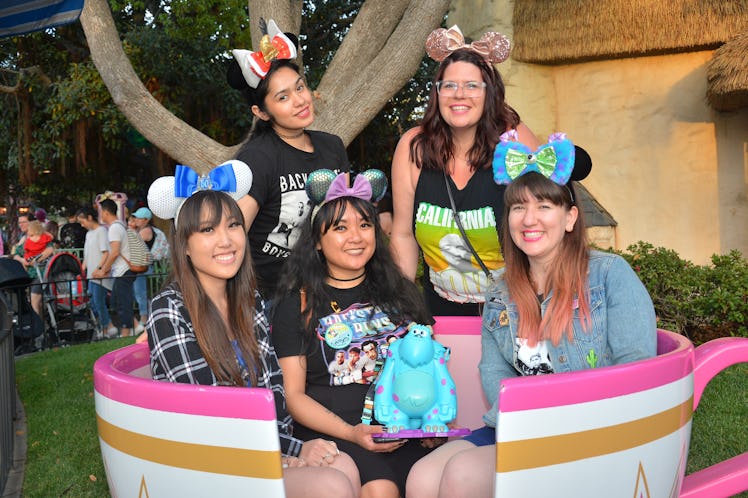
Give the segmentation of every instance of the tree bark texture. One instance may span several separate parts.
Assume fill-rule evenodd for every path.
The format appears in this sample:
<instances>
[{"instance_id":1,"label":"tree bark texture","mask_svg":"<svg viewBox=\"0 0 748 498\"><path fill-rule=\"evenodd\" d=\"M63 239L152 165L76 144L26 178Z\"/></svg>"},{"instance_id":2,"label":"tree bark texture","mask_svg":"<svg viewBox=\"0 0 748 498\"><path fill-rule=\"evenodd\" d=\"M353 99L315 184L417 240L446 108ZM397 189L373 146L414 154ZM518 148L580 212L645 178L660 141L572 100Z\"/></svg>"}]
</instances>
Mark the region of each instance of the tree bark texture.
<instances>
[{"instance_id":1,"label":"tree bark texture","mask_svg":"<svg viewBox=\"0 0 748 498\"><path fill-rule=\"evenodd\" d=\"M439 25L449 5L449 0L366 0L324 76L317 91L315 128L339 135L346 145L351 142L416 71L424 52L424 42L429 32ZM198 131L168 111L149 93L134 71L124 51L106 0L87 0L80 18L91 52L92 59L117 106L140 133L162 151L178 162L188 165L199 171L205 171L236 154L239 145L225 146ZM302 0L247 0L252 15L251 24L253 43L257 44L261 35L258 28L259 18L274 19L284 31L299 33Z\"/></svg>"}]
</instances>

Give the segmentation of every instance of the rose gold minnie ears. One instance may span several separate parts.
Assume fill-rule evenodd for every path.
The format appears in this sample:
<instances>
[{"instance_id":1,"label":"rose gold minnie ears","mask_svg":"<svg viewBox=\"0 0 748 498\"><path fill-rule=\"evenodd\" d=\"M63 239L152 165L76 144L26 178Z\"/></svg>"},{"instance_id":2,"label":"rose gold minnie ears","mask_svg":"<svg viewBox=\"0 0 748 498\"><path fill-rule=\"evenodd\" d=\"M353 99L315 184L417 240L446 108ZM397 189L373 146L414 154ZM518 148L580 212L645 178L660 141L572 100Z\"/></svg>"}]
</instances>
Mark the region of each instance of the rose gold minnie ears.
<instances>
[{"instance_id":1,"label":"rose gold minnie ears","mask_svg":"<svg viewBox=\"0 0 748 498\"><path fill-rule=\"evenodd\" d=\"M486 61L492 64L501 63L508 58L510 50L510 40L504 35L497 32L487 32L477 41L467 44L461 31L458 26L455 25L448 29L438 28L431 32L426 41L426 52L435 61L440 62L456 50L464 48L475 52L482 56Z\"/></svg>"},{"instance_id":2,"label":"rose gold minnie ears","mask_svg":"<svg viewBox=\"0 0 748 498\"><path fill-rule=\"evenodd\" d=\"M296 44L284 33L278 27L274 20L269 19L267 25L261 17L260 24L261 29L264 34L260 42L260 50L255 52L241 49L233 49L232 53L237 62L246 81L249 86L256 89L259 84L265 77L270 68L271 62L276 59L295 59L297 55Z\"/></svg>"}]
</instances>

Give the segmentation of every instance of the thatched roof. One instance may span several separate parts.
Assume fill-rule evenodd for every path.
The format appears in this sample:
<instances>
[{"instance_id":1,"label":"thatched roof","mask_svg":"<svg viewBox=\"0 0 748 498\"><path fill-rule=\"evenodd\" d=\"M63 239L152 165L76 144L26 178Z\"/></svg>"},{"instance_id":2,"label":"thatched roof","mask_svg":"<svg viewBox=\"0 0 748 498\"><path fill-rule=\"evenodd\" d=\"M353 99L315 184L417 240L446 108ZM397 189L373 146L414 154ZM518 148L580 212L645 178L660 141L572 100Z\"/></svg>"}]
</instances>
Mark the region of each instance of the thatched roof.
<instances>
[{"instance_id":1,"label":"thatched roof","mask_svg":"<svg viewBox=\"0 0 748 498\"><path fill-rule=\"evenodd\" d=\"M730 111L748 106L748 29L715 51L712 59L707 66L707 98L711 106L718 111Z\"/></svg>"},{"instance_id":2,"label":"thatched roof","mask_svg":"<svg viewBox=\"0 0 748 498\"><path fill-rule=\"evenodd\" d=\"M513 21L514 33L512 56L515 60L544 64L553 64L714 49L748 29L748 0L515 0Z\"/></svg>"}]
</instances>

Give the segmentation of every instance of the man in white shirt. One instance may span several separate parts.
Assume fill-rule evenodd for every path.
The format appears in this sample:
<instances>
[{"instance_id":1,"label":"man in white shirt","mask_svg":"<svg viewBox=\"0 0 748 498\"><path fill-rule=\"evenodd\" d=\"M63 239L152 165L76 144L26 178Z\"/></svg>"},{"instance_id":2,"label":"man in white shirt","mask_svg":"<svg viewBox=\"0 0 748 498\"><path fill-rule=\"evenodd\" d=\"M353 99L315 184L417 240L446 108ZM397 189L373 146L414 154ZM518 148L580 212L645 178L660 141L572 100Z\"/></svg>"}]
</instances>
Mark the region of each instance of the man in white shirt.
<instances>
[{"instance_id":1,"label":"man in white shirt","mask_svg":"<svg viewBox=\"0 0 748 498\"><path fill-rule=\"evenodd\" d=\"M133 283L137 274L131 271L125 258L130 259L130 249L128 243L126 227L117 217L117 205L112 199L106 199L100 202L102 222L108 226L108 236L110 251L92 276L96 278L105 278L111 270L111 276L115 278L112 290L112 296L117 314L116 324L120 330L120 337L130 336L133 323L133 308L134 296Z\"/></svg>"}]
</instances>

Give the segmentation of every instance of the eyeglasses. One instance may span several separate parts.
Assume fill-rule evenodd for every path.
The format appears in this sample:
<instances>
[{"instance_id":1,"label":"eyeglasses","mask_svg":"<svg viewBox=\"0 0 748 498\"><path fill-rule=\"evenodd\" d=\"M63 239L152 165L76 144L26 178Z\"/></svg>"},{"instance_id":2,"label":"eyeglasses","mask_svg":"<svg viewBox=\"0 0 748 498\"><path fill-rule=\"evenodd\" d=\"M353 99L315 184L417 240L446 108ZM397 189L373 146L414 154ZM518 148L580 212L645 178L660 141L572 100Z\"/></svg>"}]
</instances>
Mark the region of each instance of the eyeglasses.
<instances>
[{"instance_id":1,"label":"eyeglasses","mask_svg":"<svg viewBox=\"0 0 748 498\"><path fill-rule=\"evenodd\" d=\"M452 81L437 81L436 84L438 95L446 97L453 97L457 96L458 91L461 87L463 89L462 95L466 98L476 98L481 96L485 91L487 84L484 82L470 81L463 83L459 83Z\"/></svg>"}]
</instances>

